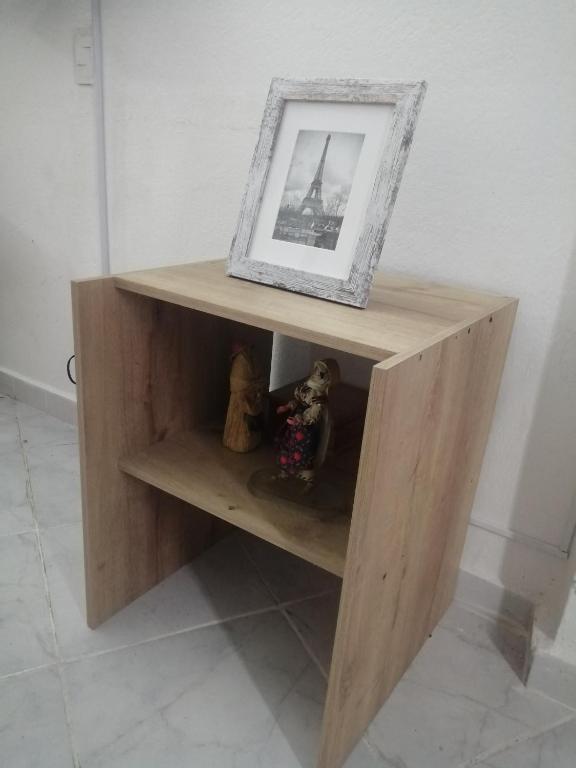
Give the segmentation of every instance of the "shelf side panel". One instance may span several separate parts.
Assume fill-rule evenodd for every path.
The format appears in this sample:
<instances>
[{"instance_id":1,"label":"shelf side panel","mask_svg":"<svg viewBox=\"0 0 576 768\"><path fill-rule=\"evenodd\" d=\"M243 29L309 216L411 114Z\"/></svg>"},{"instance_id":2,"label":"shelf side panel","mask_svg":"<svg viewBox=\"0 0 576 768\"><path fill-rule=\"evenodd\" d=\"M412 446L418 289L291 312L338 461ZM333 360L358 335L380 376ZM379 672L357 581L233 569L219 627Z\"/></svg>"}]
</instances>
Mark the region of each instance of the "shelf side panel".
<instances>
[{"instance_id":1,"label":"shelf side panel","mask_svg":"<svg viewBox=\"0 0 576 768\"><path fill-rule=\"evenodd\" d=\"M517 303L513 302L421 351L382 363L374 368L365 431L324 720L319 768L339 768L393 689L452 600L469 517L489 431Z\"/></svg>"},{"instance_id":2,"label":"shelf side panel","mask_svg":"<svg viewBox=\"0 0 576 768\"><path fill-rule=\"evenodd\" d=\"M133 480L118 469L119 455L142 449L165 436L198 422L212 401L220 408L225 389L216 383L222 378L208 340L216 335L224 321L117 290L111 277L72 284L78 397L88 625L95 627L209 546L212 526L208 515ZM213 401L207 393L215 392Z\"/></svg>"}]
</instances>

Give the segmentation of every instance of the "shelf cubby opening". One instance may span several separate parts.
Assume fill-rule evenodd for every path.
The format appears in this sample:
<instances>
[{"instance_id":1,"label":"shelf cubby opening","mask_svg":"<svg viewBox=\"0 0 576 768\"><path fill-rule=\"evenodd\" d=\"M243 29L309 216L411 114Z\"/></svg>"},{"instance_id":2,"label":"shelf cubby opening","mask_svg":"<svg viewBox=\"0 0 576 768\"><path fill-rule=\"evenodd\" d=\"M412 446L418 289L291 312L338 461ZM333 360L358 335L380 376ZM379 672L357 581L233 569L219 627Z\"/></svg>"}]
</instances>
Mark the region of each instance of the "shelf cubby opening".
<instances>
[{"instance_id":1,"label":"shelf cubby opening","mask_svg":"<svg viewBox=\"0 0 576 768\"><path fill-rule=\"evenodd\" d=\"M343 576L367 400L367 390L341 382L331 394L336 422L329 452L320 476L345 496L345 512L319 516L306 504L275 497L259 498L249 490L249 479L256 470L275 467L274 438L279 423L275 415L275 404L291 398L293 382L268 394L264 417L263 442L255 451L244 454L235 453L221 445L228 401L231 351L236 343L251 345L266 382L270 383L273 332L144 296L131 295L129 300L138 302L156 318L154 336L150 339L148 367L152 373L148 395L153 427L148 433L148 439L120 457L119 466L122 472L217 518L257 536L339 576ZM161 429L155 427L155 414L160 414ZM339 354L324 347L323 355Z\"/></svg>"}]
</instances>

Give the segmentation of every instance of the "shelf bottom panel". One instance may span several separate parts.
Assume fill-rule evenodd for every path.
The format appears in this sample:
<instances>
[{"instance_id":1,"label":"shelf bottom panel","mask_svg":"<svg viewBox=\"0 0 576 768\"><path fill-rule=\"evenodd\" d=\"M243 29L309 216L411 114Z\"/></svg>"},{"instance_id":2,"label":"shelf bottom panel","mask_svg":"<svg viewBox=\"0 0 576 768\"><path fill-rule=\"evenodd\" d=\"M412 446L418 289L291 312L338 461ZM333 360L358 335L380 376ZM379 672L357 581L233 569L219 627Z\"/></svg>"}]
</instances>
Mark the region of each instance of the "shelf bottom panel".
<instances>
[{"instance_id":1,"label":"shelf bottom panel","mask_svg":"<svg viewBox=\"0 0 576 768\"><path fill-rule=\"evenodd\" d=\"M177 434L137 454L120 459L120 469L130 475L259 537L326 570L339 576L343 575L350 524L350 516L343 514L324 520L317 519L312 511L293 502L277 499L263 499L255 497L248 489L248 479L254 471L273 464L272 448L264 446L248 454L237 454L223 447L220 434L209 430L198 430Z\"/></svg>"}]
</instances>

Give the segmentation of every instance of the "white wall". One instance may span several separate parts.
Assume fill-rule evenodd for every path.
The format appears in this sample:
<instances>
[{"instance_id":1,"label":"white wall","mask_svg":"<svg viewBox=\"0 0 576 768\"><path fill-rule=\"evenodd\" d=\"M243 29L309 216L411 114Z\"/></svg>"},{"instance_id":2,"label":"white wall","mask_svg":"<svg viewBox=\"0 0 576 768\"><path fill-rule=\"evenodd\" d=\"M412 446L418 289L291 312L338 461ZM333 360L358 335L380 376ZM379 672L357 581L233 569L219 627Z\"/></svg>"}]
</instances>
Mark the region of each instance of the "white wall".
<instances>
[{"instance_id":1,"label":"white wall","mask_svg":"<svg viewBox=\"0 0 576 768\"><path fill-rule=\"evenodd\" d=\"M112 267L116 270L227 256L271 76L350 76L392 79L428 79L429 87L380 267L518 296L520 310L477 498L464 563L470 570L541 601L566 570L566 561L556 557L567 549L574 520L571 509L576 461L576 408L566 408L576 370L575 355L565 348L567 323L576 319L564 295L575 233L576 187L576 9L572 0L523 0L464 3L451 0L429 3L419 0L322 0L219 2L103 0L106 103L108 123Z\"/></svg>"},{"instance_id":2,"label":"white wall","mask_svg":"<svg viewBox=\"0 0 576 768\"><path fill-rule=\"evenodd\" d=\"M99 253L92 100L92 88L75 85L72 56L74 29L90 24L89 0L27 0L20 2L0 1L0 373L12 372L20 380L29 379L62 394L71 395L74 390L67 380L65 370L66 359L72 352L72 337L69 281L74 277L98 274Z\"/></svg>"}]
</instances>

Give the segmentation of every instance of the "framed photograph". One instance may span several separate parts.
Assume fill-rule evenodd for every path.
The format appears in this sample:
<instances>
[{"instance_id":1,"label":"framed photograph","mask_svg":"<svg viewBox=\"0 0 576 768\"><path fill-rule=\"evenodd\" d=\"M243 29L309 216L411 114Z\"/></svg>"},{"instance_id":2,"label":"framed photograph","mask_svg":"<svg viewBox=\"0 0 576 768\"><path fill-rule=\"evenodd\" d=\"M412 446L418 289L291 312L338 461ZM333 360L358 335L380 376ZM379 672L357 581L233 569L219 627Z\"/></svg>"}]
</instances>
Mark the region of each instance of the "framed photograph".
<instances>
[{"instance_id":1,"label":"framed photograph","mask_svg":"<svg viewBox=\"0 0 576 768\"><path fill-rule=\"evenodd\" d=\"M274 79L271 85L239 219L228 262L228 275L359 307L366 307L374 270L378 262L426 87L425 82L391 83L357 80L297 80Z\"/></svg>"}]
</instances>

